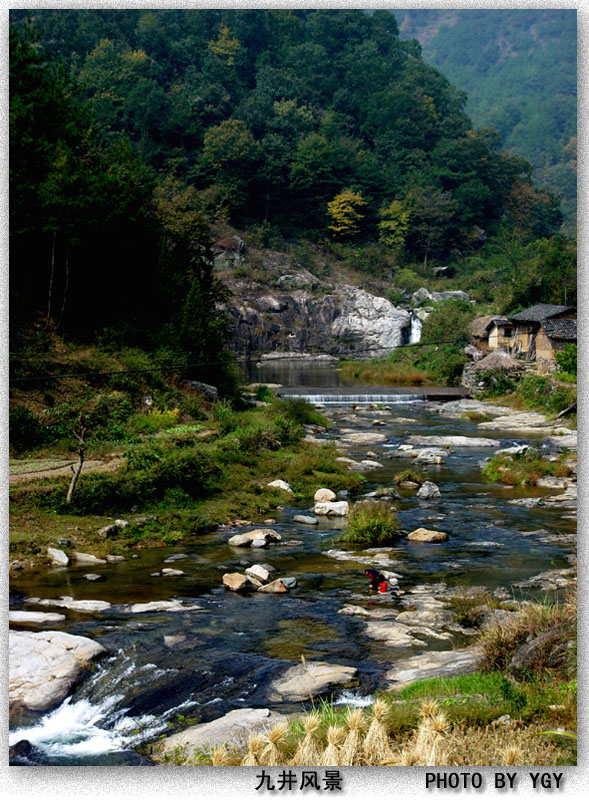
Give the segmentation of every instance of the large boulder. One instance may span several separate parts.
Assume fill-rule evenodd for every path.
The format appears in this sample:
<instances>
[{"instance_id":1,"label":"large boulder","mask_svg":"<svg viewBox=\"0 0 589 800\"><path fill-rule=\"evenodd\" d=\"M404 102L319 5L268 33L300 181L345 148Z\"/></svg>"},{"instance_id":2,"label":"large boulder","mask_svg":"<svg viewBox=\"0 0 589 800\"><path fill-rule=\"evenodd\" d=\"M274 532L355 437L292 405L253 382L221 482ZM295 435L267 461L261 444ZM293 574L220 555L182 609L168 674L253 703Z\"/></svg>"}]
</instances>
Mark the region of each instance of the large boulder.
<instances>
[{"instance_id":1,"label":"large boulder","mask_svg":"<svg viewBox=\"0 0 589 800\"><path fill-rule=\"evenodd\" d=\"M242 591L248 588L251 584L247 577L239 573L225 573L222 578L224 586L231 591Z\"/></svg>"},{"instance_id":2,"label":"large boulder","mask_svg":"<svg viewBox=\"0 0 589 800\"><path fill-rule=\"evenodd\" d=\"M69 558L62 550L48 546L47 551L48 555L51 561L51 564L57 566L67 566L69 563Z\"/></svg>"},{"instance_id":3,"label":"large boulder","mask_svg":"<svg viewBox=\"0 0 589 800\"><path fill-rule=\"evenodd\" d=\"M65 614L46 612L37 612L14 610L9 610L9 622L22 625L30 624L37 625L57 624L66 620Z\"/></svg>"},{"instance_id":4,"label":"large boulder","mask_svg":"<svg viewBox=\"0 0 589 800\"><path fill-rule=\"evenodd\" d=\"M326 662L307 662L303 664L298 664L289 668L282 676L274 680L270 686L269 695L269 702L301 702L308 701L310 697L316 697L338 688L345 688L358 685L357 669L353 667L334 664Z\"/></svg>"},{"instance_id":5,"label":"large boulder","mask_svg":"<svg viewBox=\"0 0 589 800\"><path fill-rule=\"evenodd\" d=\"M332 490L325 488L321 488L316 491L314 496L314 500L316 503L325 502L330 502L336 500L336 494Z\"/></svg>"},{"instance_id":6,"label":"large boulder","mask_svg":"<svg viewBox=\"0 0 589 800\"><path fill-rule=\"evenodd\" d=\"M328 502L316 503L314 507L314 513L319 516L347 516L349 512L349 505L347 501L340 501L336 502Z\"/></svg>"},{"instance_id":7,"label":"large boulder","mask_svg":"<svg viewBox=\"0 0 589 800\"><path fill-rule=\"evenodd\" d=\"M33 711L46 711L56 706L66 697L70 690L83 676L85 671L98 656L107 651L102 645L88 638L57 631L34 632L9 631L9 703L11 708L23 707Z\"/></svg>"},{"instance_id":8,"label":"large boulder","mask_svg":"<svg viewBox=\"0 0 589 800\"><path fill-rule=\"evenodd\" d=\"M560 626L554 626L518 648L511 660L508 670L516 677L521 678L527 675L541 673L547 669L553 669L562 666L573 644L567 632Z\"/></svg>"},{"instance_id":9,"label":"large boulder","mask_svg":"<svg viewBox=\"0 0 589 800\"><path fill-rule=\"evenodd\" d=\"M282 714L262 708L244 708L234 710L219 718L207 723L192 726L163 740L161 744L161 755L173 754L178 749L186 750L186 758L194 757L195 751L217 747L223 744L243 748L252 734L264 733L286 718Z\"/></svg>"},{"instance_id":10,"label":"large boulder","mask_svg":"<svg viewBox=\"0 0 589 800\"><path fill-rule=\"evenodd\" d=\"M496 439L463 436L457 435L453 436L427 435L412 435L407 440L407 444L435 447L496 447L498 443Z\"/></svg>"},{"instance_id":11,"label":"large boulder","mask_svg":"<svg viewBox=\"0 0 589 800\"><path fill-rule=\"evenodd\" d=\"M386 673L385 677L389 683L389 688L396 689L401 688L417 680L438 677L446 677L474 672L479 668L482 660L482 652L476 647L469 647L464 649L443 651L437 651L429 650L421 654L402 659L396 662L393 668Z\"/></svg>"},{"instance_id":12,"label":"large boulder","mask_svg":"<svg viewBox=\"0 0 589 800\"><path fill-rule=\"evenodd\" d=\"M261 541L267 544L277 542L281 540L281 536L277 532L269 528L267 529L258 529L242 534L238 534L232 537L228 541L228 545L239 547L251 547L254 541Z\"/></svg>"},{"instance_id":13,"label":"large boulder","mask_svg":"<svg viewBox=\"0 0 589 800\"><path fill-rule=\"evenodd\" d=\"M257 591L259 592L279 594L288 592L288 589L284 582L280 579L277 579L268 584L260 586Z\"/></svg>"},{"instance_id":14,"label":"large boulder","mask_svg":"<svg viewBox=\"0 0 589 800\"><path fill-rule=\"evenodd\" d=\"M440 542L448 540L448 534L444 532L426 529L422 527L415 530L406 537L410 541L425 543L430 542Z\"/></svg>"},{"instance_id":15,"label":"large boulder","mask_svg":"<svg viewBox=\"0 0 589 800\"><path fill-rule=\"evenodd\" d=\"M416 494L417 498L422 499L429 500L436 499L441 497L441 493L439 487L434 483L430 481L425 481L421 486Z\"/></svg>"},{"instance_id":16,"label":"large boulder","mask_svg":"<svg viewBox=\"0 0 589 800\"><path fill-rule=\"evenodd\" d=\"M26 602L34 605L51 606L55 606L85 613L93 613L105 611L111 607L111 603L107 601L93 600L75 600L70 596L61 596L57 598L45 598L27 597Z\"/></svg>"},{"instance_id":17,"label":"large boulder","mask_svg":"<svg viewBox=\"0 0 589 800\"><path fill-rule=\"evenodd\" d=\"M396 308L385 298L372 295L365 291L352 286L341 286L337 293L339 301L339 314L333 322L330 331L333 336L343 339L354 348L378 353L379 350L387 351L402 344L404 339L404 330L410 327L411 316L407 311Z\"/></svg>"}]
</instances>

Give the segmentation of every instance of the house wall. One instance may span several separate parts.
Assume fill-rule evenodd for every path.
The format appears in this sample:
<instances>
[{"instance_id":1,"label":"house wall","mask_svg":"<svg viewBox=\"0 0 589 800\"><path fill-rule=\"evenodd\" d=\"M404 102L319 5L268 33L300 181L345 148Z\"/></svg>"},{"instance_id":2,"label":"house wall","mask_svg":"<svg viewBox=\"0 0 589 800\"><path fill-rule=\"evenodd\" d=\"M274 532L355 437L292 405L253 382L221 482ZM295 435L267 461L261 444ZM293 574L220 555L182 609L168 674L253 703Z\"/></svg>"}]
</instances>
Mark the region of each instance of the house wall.
<instances>
[{"instance_id":1,"label":"house wall","mask_svg":"<svg viewBox=\"0 0 589 800\"><path fill-rule=\"evenodd\" d=\"M554 353L556 342L556 340L552 340L547 336L542 327L541 327L537 334L536 341L536 360L554 361Z\"/></svg>"},{"instance_id":2,"label":"house wall","mask_svg":"<svg viewBox=\"0 0 589 800\"><path fill-rule=\"evenodd\" d=\"M514 333L512 342L515 352L527 353L534 332L531 326L525 325L526 326L517 327Z\"/></svg>"},{"instance_id":3,"label":"house wall","mask_svg":"<svg viewBox=\"0 0 589 800\"><path fill-rule=\"evenodd\" d=\"M500 347L507 350L510 348L513 343L513 336L507 337L503 335L503 328L495 326L491 330L489 335L488 344L489 350L495 350Z\"/></svg>"}]
</instances>

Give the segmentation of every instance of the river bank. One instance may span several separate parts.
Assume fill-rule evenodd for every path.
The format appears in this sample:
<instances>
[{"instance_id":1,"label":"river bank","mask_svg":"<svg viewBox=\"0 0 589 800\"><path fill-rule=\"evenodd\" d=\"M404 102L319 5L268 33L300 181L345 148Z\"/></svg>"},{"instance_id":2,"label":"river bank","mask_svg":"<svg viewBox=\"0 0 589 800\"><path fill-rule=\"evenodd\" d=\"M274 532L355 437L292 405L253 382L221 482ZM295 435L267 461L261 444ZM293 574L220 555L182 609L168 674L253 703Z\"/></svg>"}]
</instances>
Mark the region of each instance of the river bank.
<instances>
[{"instance_id":1,"label":"river bank","mask_svg":"<svg viewBox=\"0 0 589 800\"><path fill-rule=\"evenodd\" d=\"M301 708L301 700L276 687L300 678L287 676L302 661L330 665L319 674L323 683L309 685L314 700L325 694L352 704L371 703L375 691L391 691L404 672L413 680L446 668L456 657L456 647L467 651L475 636L452 606L479 592L490 617L516 610L501 604L533 598L536 591L557 593L575 582L570 558L576 541L573 503L570 497L565 520L556 503L546 502L564 493L549 487L506 487L481 481L481 461L514 442L541 445L558 457L560 437L544 426L531 431L481 429L476 421L460 418L475 408L473 400L436 404L421 401L381 407L335 407L320 410L332 420L329 427L305 433L309 453L332 441L344 455L335 455L342 477L364 475L351 491L335 485L335 473L312 477L293 497L279 489L281 501L271 524L259 516L248 524L222 526L188 543L136 550L137 558L90 567L102 580L87 580L88 567L75 562L38 573L19 570L13 580L12 610L62 613L65 619L50 628L96 640L109 652L96 662L95 672L48 714L27 711L13 717L13 737L31 740L47 763L135 763L134 749L163 733L185 730L189 720L208 724L230 711L251 707L289 714ZM339 500L359 502L383 487L394 487L389 503L396 507L402 535L383 551L338 545L336 532L346 527L346 517L317 517L317 526L295 522L295 516L313 514L313 493L322 486L333 489ZM245 594L223 590L223 575L244 572L259 563L274 567L273 580L293 577L297 584L280 595L261 592L252 586ZM398 575L400 602L369 597L362 573L368 564ZM226 544L234 535L269 527L281 536L278 546L239 549ZM439 487L440 497L428 500L417 497L419 486L400 486L393 479L410 465ZM442 530L449 538L439 544L410 542L408 534L420 528ZM52 742L52 726L65 717L77 720L77 733ZM410 437L453 436L454 444L410 444ZM74 605L81 600L107 601L109 607L88 612ZM121 729L136 730L139 715L145 724L140 733L122 735ZM515 501L531 498L542 502L529 509ZM14 629L39 631L39 623L24 626L21 620ZM150 663L150 681L142 687L141 677ZM504 410L486 410L497 421ZM99 721L88 728L88 717Z\"/></svg>"}]
</instances>

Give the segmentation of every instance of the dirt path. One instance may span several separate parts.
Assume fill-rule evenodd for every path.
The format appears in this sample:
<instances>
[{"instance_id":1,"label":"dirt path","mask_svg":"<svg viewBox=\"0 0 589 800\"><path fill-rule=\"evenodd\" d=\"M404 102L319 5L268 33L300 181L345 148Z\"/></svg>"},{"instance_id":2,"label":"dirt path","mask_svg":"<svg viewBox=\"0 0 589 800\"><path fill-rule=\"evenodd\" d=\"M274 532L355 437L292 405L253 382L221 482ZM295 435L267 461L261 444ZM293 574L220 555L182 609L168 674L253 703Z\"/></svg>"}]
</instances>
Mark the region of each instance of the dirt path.
<instances>
[{"instance_id":1,"label":"dirt path","mask_svg":"<svg viewBox=\"0 0 589 800\"><path fill-rule=\"evenodd\" d=\"M9 464L9 484L12 485L54 477L71 476L71 466L76 463L76 459L67 459L10 459ZM101 472L113 472L119 469L124 463L124 459L119 456L105 460L88 459L84 463L82 474Z\"/></svg>"}]
</instances>

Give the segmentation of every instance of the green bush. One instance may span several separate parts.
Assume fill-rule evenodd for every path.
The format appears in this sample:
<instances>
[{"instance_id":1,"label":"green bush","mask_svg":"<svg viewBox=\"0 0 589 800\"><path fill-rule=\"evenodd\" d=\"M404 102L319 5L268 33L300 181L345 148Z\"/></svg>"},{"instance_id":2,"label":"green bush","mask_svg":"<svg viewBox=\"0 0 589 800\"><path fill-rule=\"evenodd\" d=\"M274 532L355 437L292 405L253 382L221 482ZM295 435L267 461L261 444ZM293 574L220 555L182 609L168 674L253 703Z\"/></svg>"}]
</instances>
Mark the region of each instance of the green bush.
<instances>
[{"instance_id":1,"label":"green bush","mask_svg":"<svg viewBox=\"0 0 589 800\"><path fill-rule=\"evenodd\" d=\"M555 356L557 362L563 372L575 375L577 374L577 345L574 343L567 343L562 351L556 353Z\"/></svg>"},{"instance_id":2,"label":"green bush","mask_svg":"<svg viewBox=\"0 0 589 800\"><path fill-rule=\"evenodd\" d=\"M327 427L329 423L327 419L316 410L313 406L303 399L281 399L273 403L272 408L272 413L276 415L282 415L287 419L300 425L311 424Z\"/></svg>"},{"instance_id":3,"label":"green bush","mask_svg":"<svg viewBox=\"0 0 589 800\"><path fill-rule=\"evenodd\" d=\"M9 440L11 449L18 453L30 450L43 444L47 439L47 428L41 424L35 415L24 406L20 406L15 408L11 408L9 412Z\"/></svg>"},{"instance_id":4,"label":"green bush","mask_svg":"<svg viewBox=\"0 0 589 800\"><path fill-rule=\"evenodd\" d=\"M577 400L577 392L575 387L557 386L549 377L533 375L525 375L519 384L516 394L528 408L538 408L553 414L557 414L575 404Z\"/></svg>"},{"instance_id":5,"label":"green bush","mask_svg":"<svg viewBox=\"0 0 589 800\"><path fill-rule=\"evenodd\" d=\"M383 502L375 501L356 505L348 516L348 528L340 535L339 540L344 543L352 543L378 545L395 537L398 532L398 520L395 512L390 506Z\"/></svg>"},{"instance_id":6,"label":"green bush","mask_svg":"<svg viewBox=\"0 0 589 800\"><path fill-rule=\"evenodd\" d=\"M230 402L226 400L216 400L212 407L212 417L217 423L219 428L219 432L223 437L237 428L237 418L233 408Z\"/></svg>"}]
</instances>

